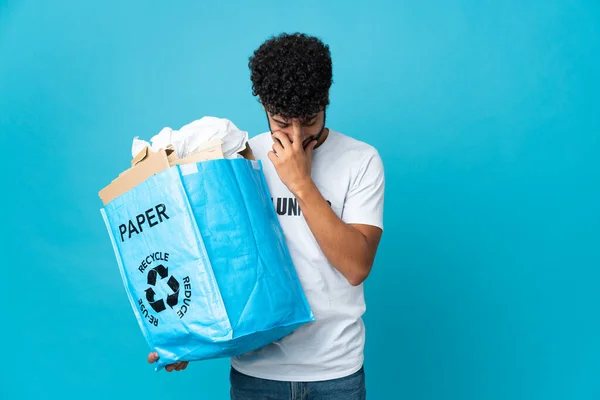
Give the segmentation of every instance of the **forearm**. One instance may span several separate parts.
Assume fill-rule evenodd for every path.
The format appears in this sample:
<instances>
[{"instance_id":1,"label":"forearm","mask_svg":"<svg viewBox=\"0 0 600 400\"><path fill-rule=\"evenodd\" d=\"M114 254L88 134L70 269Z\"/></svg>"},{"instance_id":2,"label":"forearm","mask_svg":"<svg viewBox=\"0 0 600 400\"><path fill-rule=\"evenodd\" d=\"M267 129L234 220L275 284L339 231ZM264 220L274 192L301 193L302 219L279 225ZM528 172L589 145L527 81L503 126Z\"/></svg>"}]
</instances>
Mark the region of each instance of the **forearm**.
<instances>
[{"instance_id":1,"label":"forearm","mask_svg":"<svg viewBox=\"0 0 600 400\"><path fill-rule=\"evenodd\" d=\"M311 180L295 193L303 215L310 229L326 257L333 266L344 275L348 282L354 285L360 284L370 272L373 261L369 259L369 251L367 239L360 231L342 221L335 213L321 194L315 184Z\"/></svg>"}]
</instances>

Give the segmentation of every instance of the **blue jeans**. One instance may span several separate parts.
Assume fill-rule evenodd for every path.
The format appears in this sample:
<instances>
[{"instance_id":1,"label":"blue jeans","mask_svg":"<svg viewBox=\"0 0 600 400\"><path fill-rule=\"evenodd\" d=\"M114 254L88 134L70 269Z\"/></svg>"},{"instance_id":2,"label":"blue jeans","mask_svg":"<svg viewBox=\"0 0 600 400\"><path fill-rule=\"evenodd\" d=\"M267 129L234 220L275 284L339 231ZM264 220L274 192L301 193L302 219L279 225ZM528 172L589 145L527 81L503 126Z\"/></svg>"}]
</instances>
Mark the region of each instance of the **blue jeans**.
<instances>
[{"instance_id":1,"label":"blue jeans","mask_svg":"<svg viewBox=\"0 0 600 400\"><path fill-rule=\"evenodd\" d=\"M364 370L362 367L358 372L346 377L326 381L310 382L291 382L267 380L248 376L239 372L231 367L230 377L231 391L230 390L231 400L365 400L366 396L365 377Z\"/></svg>"}]
</instances>

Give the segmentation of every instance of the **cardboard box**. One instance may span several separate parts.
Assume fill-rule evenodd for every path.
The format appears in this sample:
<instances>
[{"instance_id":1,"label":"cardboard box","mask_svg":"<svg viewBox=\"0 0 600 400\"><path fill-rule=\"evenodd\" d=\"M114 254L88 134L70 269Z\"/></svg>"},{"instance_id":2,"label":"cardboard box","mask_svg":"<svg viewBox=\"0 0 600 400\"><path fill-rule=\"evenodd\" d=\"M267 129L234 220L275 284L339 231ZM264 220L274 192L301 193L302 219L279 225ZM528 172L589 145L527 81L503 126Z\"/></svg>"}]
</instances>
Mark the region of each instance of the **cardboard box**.
<instances>
[{"instance_id":1,"label":"cardboard box","mask_svg":"<svg viewBox=\"0 0 600 400\"><path fill-rule=\"evenodd\" d=\"M221 141L210 144L201 151L190 154L183 158L179 158L171 146L154 153L149 147L145 147L142 151L135 156L131 162L132 167L123 172L108 185L99 192L99 196L103 203L105 205L148 179L154 175L176 165L182 165L224 158ZM245 149L240 153L245 159L254 160L253 153L248 143Z\"/></svg>"}]
</instances>

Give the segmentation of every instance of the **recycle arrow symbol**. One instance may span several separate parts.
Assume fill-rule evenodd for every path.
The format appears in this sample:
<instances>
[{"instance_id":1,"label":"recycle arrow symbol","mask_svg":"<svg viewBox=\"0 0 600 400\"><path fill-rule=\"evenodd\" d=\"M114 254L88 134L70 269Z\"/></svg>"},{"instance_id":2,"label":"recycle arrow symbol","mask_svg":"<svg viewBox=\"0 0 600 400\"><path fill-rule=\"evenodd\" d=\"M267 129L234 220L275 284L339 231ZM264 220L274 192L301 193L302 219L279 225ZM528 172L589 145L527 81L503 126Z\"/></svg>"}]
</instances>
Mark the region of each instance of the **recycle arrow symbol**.
<instances>
[{"instance_id":1,"label":"recycle arrow symbol","mask_svg":"<svg viewBox=\"0 0 600 400\"><path fill-rule=\"evenodd\" d=\"M173 292L173 293L167 296L167 303L172 309L178 303L179 289L180 284L179 283L173 276L171 276L168 281L167 283L170 288Z\"/></svg>"},{"instance_id":2,"label":"recycle arrow symbol","mask_svg":"<svg viewBox=\"0 0 600 400\"><path fill-rule=\"evenodd\" d=\"M162 264L161 264L149 271L148 276L148 284L153 286L156 284L157 276L158 274L162 280L168 276L168 268L163 266Z\"/></svg>"},{"instance_id":3,"label":"recycle arrow symbol","mask_svg":"<svg viewBox=\"0 0 600 400\"><path fill-rule=\"evenodd\" d=\"M170 275L167 284L173 293L167 296L167 304L172 308L178 304L178 300L180 285L176 278ZM149 285L154 286L156 285L157 277L160 276L161 280L168 276L168 268L161 264L149 271L147 280ZM166 309L165 303L163 299L155 300L155 296L156 294L151 287L145 290L147 299L150 305L156 312L160 312Z\"/></svg>"},{"instance_id":4,"label":"recycle arrow symbol","mask_svg":"<svg viewBox=\"0 0 600 400\"><path fill-rule=\"evenodd\" d=\"M156 300L156 302L154 298L156 294L152 288L149 288L145 290L146 294L146 298L148 301L150 305L157 313L162 311L166 309L166 307L163 299Z\"/></svg>"}]
</instances>

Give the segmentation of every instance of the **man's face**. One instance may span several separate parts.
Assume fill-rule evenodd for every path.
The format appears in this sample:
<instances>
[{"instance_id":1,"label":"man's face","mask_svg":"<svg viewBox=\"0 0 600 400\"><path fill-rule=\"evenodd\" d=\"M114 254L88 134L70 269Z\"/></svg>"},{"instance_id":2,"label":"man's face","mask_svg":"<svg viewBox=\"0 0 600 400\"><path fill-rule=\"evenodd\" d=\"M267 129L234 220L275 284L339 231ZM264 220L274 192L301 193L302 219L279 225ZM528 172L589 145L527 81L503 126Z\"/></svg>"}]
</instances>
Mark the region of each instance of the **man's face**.
<instances>
[{"instance_id":1,"label":"man's face","mask_svg":"<svg viewBox=\"0 0 600 400\"><path fill-rule=\"evenodd\" d=\"M303 119L286 119L279 115L272 115L267 112L271 133L278 131L285 133L291 142L293 142L293 132L294 126L298 127L301 133L301 137L304 145L306 145L312 140L316 138L323 131L325 122L325 112L323 111Z\"/></svg>"}]
</instances>

